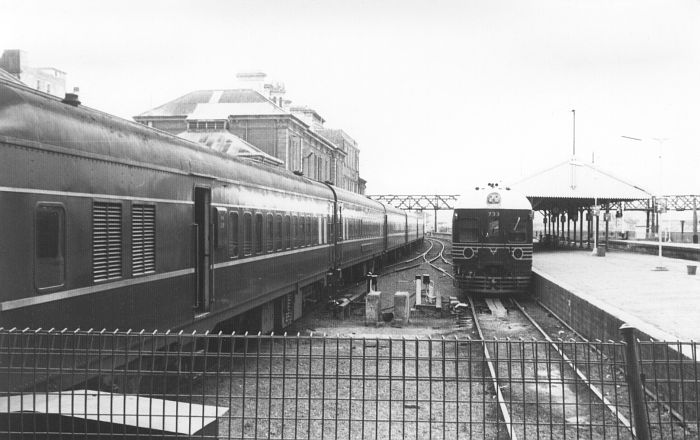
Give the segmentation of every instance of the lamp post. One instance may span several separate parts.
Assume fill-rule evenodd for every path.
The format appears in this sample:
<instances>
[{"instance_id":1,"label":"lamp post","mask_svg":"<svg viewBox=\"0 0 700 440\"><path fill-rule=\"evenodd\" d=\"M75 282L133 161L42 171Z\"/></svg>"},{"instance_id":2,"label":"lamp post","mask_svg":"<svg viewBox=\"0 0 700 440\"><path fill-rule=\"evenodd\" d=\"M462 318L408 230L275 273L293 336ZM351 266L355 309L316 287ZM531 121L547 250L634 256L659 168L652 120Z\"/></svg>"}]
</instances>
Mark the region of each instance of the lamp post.
<instances>
[{"instance_id":1,"label":"lamp post","mask_svg":"<svg viewBox=\"0 0 700 440\"><path fill-rule=\"evenodd\" d=\"M661 271L669 270L663 265L662 248L661 219L663 207L659 205L659 212L657 224L658 245L658 265L652 270ZM658 195L659 200L663 200L663 194L662 190L663 182L663 165L662 161L663 143L669 138L653 138L659 145L658 153L659 163L659 172Z\"/></svg>"},{"instance_id":2,"label":"lamp post","mask_svg":"<svg viewBox=\"0 0 700 440\"><path fill-rule=\"evenodd\" d=\"M663 193L662 189L663 183L663 163L662 161L663 145L665 141L670 140L667 138L651 138L658 143L658 183L656 201L656 207L658 214L657 228L658 244L658 262L656 267L651 270L657 271L665 271L669 270L663 265L662 248L661 219L662 207L660 203L663 199ZM636 141L643 141L643 139L626 136L620 136L624 138Z\"/></svg>"}]
</instances>

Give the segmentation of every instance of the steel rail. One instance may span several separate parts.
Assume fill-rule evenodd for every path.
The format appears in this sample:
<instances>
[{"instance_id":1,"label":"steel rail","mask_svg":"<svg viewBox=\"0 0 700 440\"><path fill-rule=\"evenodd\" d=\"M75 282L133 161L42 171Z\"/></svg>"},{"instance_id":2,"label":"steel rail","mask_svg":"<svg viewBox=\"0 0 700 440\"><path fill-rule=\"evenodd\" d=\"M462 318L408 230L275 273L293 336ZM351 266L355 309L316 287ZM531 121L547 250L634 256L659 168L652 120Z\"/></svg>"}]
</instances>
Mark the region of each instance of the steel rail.
<instances>
[{"instance_id":1,"label":"steel rail","mask_svg":"<svg viewBox=\"0 0 700 440\"><path fill-rule=\"evenodd\" d=\"M487 347L479 321L474 307L474 303L471 296L468 297L470 307L474 321L474 325L477 330L479 338L482 342L483 351L492 380L497 398L499 408L508 432L509 438L512 440L517 440L511 418L507 408L505 399L498 384L496 370Z\"/></svg>"},{"instance_id":2,"label":"steel rail","mask_svg":"<svg viewBox=\"0 0 700 440\"><path fill-rule=\"evenodd\" d=\"M424 252L413 258L396 263L386 266L386 269L405 264L412 262L421 258L425 259L425 255L431 250L433 246L433 242L429 240L428 240L430 243L430 247Z\"/></svg>"},{"instance_id":3,"label":"steel rail","mask_svg":"<svg viewBox=\"0 0 700 440\"><path fill-rule=\"evenodd\" d=\"M440 267L432 263L436 260L441 257L440 256L439 254L438 256L430 260L428 260L424 255L424 258L425 262L435 269L441 272L450 278L454 280L454 276L447 271ZM445 246L444 247L444 243L439 240L434 240L439 242L442 246L442 249L440 253L441 255L444 250ZM432 239L426 239L431 242L432 245Z\"/></svg>"},{"instance_id":4,"label":"steel rail","mask_svg":"<svg viewBox=\"0 0 700 440\"><path fill-rule=\"evenodd\" d=\"M452 262L447 260L444 256L444 252L446 248L444 241L440 238L437 238L433 237L433 239L434 239L442 244L442 248L440 252L439 258L446 264L451 266L455 266Z\"/></svg>"},{"instance_id":5,"label":"steel rail","mask_svg":"<svg viewBox=\"0 0 700 440\"><path fill-rule=\"evenodd\" d=\"M617 406L608 400L603 394L588 378L582 371L578 369L574 363L552 339L524 309L515 298L511 298L512 301L520 311L545 339L575 373L578 377L588 388L617 418L633 435L636 435L630 421L618 410Z\"/></svg>"}]
</instances>

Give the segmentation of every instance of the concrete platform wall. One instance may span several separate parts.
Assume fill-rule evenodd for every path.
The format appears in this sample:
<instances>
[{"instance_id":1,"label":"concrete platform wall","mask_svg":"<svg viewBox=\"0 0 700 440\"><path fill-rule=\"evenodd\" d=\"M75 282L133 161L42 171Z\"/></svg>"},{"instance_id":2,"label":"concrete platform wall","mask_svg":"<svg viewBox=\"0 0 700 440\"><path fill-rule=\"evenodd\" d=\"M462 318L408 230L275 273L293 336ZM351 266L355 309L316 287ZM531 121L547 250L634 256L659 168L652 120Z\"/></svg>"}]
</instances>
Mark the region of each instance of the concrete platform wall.
<instances>
[{"instance_id":1,"label":"concrete platform wall","mask_svg":"<svg viewBox=\"0 0 700 440\"><path fill-rule=\"evenodd\" d=\"M576 330L590 340L598 339L602 341L613 340L619 342L622 338L619 328L624 323L618 318L609 314L598 307L579 297L565 288L533 271L532 284L532 294ZM649 339L648 335L639 335L640 339Z\"/></svg>"}]
</instances>

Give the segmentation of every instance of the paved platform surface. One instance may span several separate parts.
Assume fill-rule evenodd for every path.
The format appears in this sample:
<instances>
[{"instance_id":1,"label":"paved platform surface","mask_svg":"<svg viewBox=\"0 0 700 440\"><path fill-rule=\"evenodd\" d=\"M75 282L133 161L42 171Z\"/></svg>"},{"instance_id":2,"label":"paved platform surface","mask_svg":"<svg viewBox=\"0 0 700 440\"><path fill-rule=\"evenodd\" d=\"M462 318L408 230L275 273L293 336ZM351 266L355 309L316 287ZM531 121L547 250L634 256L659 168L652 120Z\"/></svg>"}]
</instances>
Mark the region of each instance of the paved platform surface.
<instances>
[{"instance_id":1,"label":"paved platform surface","mask_svg":"<svg viewBox=\"0 0 700 440\"><path fill-rule=\"evenodd\" d=\"M692 276L687 274L687 264L695 264L700 266L699 262L679 259L663 258L663 264L669 271L653 271L659 261L658 256L621 252L609 251L605 257L593 257L589 251L579 250L561 250L550 252L544 251L536 252L533 257L533 270L592 303L625 321L658 340L700 341L700 267L697 275Z\"/></svg>"}]
</instances>

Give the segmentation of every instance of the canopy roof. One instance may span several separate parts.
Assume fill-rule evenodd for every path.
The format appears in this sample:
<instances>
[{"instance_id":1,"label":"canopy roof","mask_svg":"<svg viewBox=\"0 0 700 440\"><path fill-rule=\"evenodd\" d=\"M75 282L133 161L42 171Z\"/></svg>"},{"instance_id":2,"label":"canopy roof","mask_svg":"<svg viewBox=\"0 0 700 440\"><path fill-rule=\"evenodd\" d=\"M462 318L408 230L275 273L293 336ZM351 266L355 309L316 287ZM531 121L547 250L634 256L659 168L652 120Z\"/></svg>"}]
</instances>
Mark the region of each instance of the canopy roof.
<instances>
[{"instance_id":1,"label":"canopy roof","mask_svg":"<svg viewBox=\"0 0 700 440\"><path fill-rule=\"evenodd\" d=\"M647 199L651 198L651 193L638 186L621 179L590 164L571 159L558 164L511 184L511 187L524 194L531 202L534 210L548 210L554 208L569 209L616 202Z\"/></svg>"}]
</instances>

